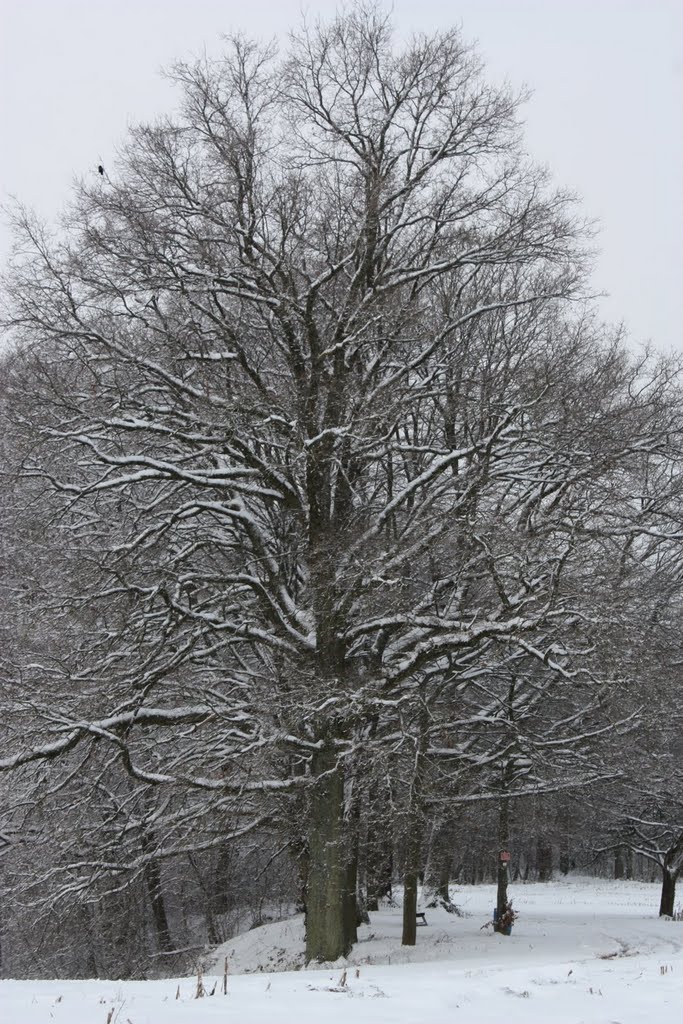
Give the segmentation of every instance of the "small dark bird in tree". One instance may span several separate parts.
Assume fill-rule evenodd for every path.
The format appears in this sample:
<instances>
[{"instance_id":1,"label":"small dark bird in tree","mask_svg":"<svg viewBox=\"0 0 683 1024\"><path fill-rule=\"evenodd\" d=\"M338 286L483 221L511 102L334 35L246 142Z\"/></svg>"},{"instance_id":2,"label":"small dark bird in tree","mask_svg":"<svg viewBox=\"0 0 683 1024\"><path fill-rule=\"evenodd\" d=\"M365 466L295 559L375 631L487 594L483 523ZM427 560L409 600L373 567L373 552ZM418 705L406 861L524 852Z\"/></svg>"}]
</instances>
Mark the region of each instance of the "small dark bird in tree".
<instances>
[{"instance_id":1,"label":"small dark bird in tree","mask_svg":"<svg viewBox=\"0 0 683 1024\"><path fill-rule=\"evenodd\" d=\"M98 168L98 173L102 176L104 176L105 170L104 172L104 168L102 164L99 164L97 170Z\"/></svg>"}]
</instances>

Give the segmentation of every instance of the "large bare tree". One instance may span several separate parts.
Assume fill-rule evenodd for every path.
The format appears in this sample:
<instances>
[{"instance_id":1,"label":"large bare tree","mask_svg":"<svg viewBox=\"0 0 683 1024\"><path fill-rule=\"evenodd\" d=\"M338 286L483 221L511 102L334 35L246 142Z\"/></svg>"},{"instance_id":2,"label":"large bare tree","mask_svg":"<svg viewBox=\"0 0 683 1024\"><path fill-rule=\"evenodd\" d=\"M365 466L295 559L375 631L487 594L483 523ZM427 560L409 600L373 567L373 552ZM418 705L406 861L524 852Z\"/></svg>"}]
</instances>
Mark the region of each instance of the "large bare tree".
<instances>
[{"instance_id":1,"label":"large bare tree","mask_svg":"<svg viewBox=\"0 0 683 1024\"><path fill-rule=\"evenodd\" d=\"M175 67L183 99L179 116L135 128L112 176L79 187L66 235L51 241L29 215L22 215L7 321L20 348L11 369L17 414L36 441L23 470L40 481L76 556L61 611L77 623L80 639L49 672L60 702L45 699L46 662L36 661L28 673L36 696L18 746L2 763L15 768L105 742L139 786L172 789L178 802L166 849L182 848L192 811L232 807L237 835L282 815L283 803L303 810L308 958L335 961L355 939L355 871L349 842L350 766L378 725L412 718L428 678L467 682L494 644L507 644L561 674L553 646L563 621L576 623L577 600L560 586L567 566L584 553L597 516L636 446L664 446L669 426L660 419L666 380L642 381L618 346L603 343L601 328L565 305L582 297L586 239L571 200L523 155L518 118L519 96L486 85L478 58L454 30L395 46L390 22L377 8L357 6L327 24L301 28L285 55L242 39L230 40L223 57Z\"/></svg>"}]
</instances>

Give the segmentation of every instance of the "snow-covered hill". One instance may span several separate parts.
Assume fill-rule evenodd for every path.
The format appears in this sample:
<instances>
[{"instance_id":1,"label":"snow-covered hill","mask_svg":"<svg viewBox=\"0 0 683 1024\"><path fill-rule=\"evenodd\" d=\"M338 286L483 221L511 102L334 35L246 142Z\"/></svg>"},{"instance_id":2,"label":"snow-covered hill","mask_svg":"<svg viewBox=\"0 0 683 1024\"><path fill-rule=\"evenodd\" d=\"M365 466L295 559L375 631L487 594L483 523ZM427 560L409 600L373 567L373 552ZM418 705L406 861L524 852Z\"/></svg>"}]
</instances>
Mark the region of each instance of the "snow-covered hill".
<instances>
[{"instance_id":1,"label":"snow-covered hill","mask_svg":"<svg viewBox=\"0 0 683 1024\"><path fill-rule=\"evenodd\" d=\"M519 917L510 940L481 927L491 918L495 899L495 886L465 886L452 890L452 898L465 915L461 918L441 910L426 911L427 927L418 928L416 947L401 947L401 910L388 908L372 915L371 925L359 928L359 941L346 961L340 961L334 966L415 963L446 960L467 966L482 962L504 966L527 961L533 953L547 963L564 962L573 958L595 957L671 948L667 943L675 938L683 948L683 928L658 918L659 889L656 885L634 882L620 883L587 878L572 878L548 883L510 886L510 894ZM207 970L221 970L227 954L231 971L241 973L299 970L304 964L304 919L300 917L262 926L230 940L206 961Z\"/></svg>"},{"instance_id":2,"label":"snow-covered hill","mask_svg":"<svg viewBox=\"0 0 683 1024\"><path fill-rule=\"evenodd\" d=\"M229 992L195 1000L196 979L143 982L0 982L0 1020L5 1024L193 1024L237 1021L241 1024L348 1024L389 1024L500 1024L637 1024L678 1020L683 1008L683 924L657 919L657 887L640 883L575 880L512 887L511 893L520 916L510 939L480 928L491 914L493 887L464 887L453 894L467 916L461 918L438 911L427 911L428 926L418 930L418 944L413 950L400 947L400 911L389 909L373 915L348 961L321 969L291 970L302 962L303 928L300 919L267 925L234 939L219 950L205 979L210 990L226 955L230 964Z\"/></svg>"}]
</instances>

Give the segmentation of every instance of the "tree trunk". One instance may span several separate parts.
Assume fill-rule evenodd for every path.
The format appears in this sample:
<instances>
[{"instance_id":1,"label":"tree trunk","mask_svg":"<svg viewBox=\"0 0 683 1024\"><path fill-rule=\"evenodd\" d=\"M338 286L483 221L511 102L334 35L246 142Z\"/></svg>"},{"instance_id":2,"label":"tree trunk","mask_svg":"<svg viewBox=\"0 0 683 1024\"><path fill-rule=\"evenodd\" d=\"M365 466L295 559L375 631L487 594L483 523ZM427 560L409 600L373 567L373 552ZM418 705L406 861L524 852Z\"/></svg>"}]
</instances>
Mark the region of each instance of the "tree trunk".
<instances>
[{"instance_id":1,"label":"tree trunk","mask_svg":"<svg viewBox=\"0 0 683 1024\"><path fill-rule=\"evenodd\" d=\"M625 868L622 848L620 847L615 851L614 870L614 879L619 880L623 879L625 875Z\"/></svg>"},{"instance_id":2,"label":"tree trunk","mask_svg":"<svg viewBox=\"0 0 683 1024\"><path fill-rule=\"evenodd\" d=\"M665 866L662 868L662 886L659 913L660 916L666 916L673 917L674 913L674 908L677 873L672 871Z\"/></svg>"},{"instance_id":3,"label":"tree trunk","mask_svg":"<svg viewBox=\"0 0 683 1024\"><path fill-rule=\"evenodd\" d=\"M427 731L429 723L427 706L422 692L417 724L415 765L409 793L406 820L403 916L402 945L415 946L416 939L417 890L418 886L423 823L422 806L422 794L424 766L424 758L427 742Z\"/></svg>"},{"instance_id":4,"label":"tree trunk","mask_svg":"<svg viewBox=\"0 0 683 1024\"><path fill-rule=\"evenodd\" d=\"M149 857L143 872L152 911L152 916L156 938L159 951L167 953L172 951L173 947L162 888L161 875L158 859L152 855L156 844L146 829L141 830L141 847L144 854Z\"/></svg>"},{"instance_id":5,"label":"tree trunk","mask_svg":"<svg viewBox=\"0 0 683 1024\"><path fill-rule=\"evenodd\" d=\"M358 861L356 845L354 841L351 851L347 855L344 895L344 931L350 947L357 942L357 927L361 922L359 918L359 905L357 895Z\"/></svg>"},{"instance_id":6,"label":"tree trunk","mask_svg":"<svg viewBox=\"0 0 683 1024\"><path fill-rule=\"evenodd\" d=\"M450 899L449 885L452 856L452 827L448 820L440 825L433 825L425 869L425 904L429 907L443 907L450 911L455 909Z\"/></svg>"},{"instance_id":7,"label":"tree trunk","mask_svg":"<svg viewBox=\"0 0 683 1024\"><path fill-rule=\"evenodd\" d=\"M349 891L349 868L344 817L344 769L336 763L336 756L331 744L327 743L314 757L313 768L317 778L311 790L309 804L308 870L306 901L306 961L334 961L348 953L354 940L355 928L355 907L351 926Z\"/></svg>"},{"instance_id":8,"label":"tree trunk","mask_svg":"<svg viewBox=\"0 0 683 1024\"><path fill-rule=\"evenodd\" d=\"M437 896L443 905L451 903L450 894L450 867L451 859L449 854L444 854L441 859L441 864L438 881L437 890Z\"/></svg>"},{"instance_id":9,"label":"tree trunk","mask_svg":"<svg viewBox=\"0 0 683 1024\"><path fill-rule=\"evenodd\" d=\"M299 845L299 852L297 858L299 885L299 899L297 909L298 912L303 912L305 922L307 917L307 904L308 882L310 866L310 859L307 840Z\"/></svg>"},{"instance_id":10,"label":"tree trunk","mask_svg":"<svg viewBox=\"0 0 683 1024\"><path fill-rule=\"evenodd\" d=\"M537 846L537 860L538 880L542 882L550 881L552 878L552 847L545 842L539 839Z\"/></svg>"},{"instance_id":11,"label":"tree trunk","mask_svg":"<svg viewBox=\"0 0 683 1024\"><path fill-rule=\"evenodd\" d=\"M500 799L499 807L498 828L498 840L499 854L497 868L497 878L496 923L494 927L496 931L501 931L499 923L507 907L508 901L508 890L509 874L508 863L500 860L500 852L507 850L509 843L509 799L506 795Z\"/></svg>"},{"instance_id":12,"label":"tree trunk","mask_svg":"<svg viewBox=\"0 0 683 1024\"><path fill-rule=\"evenodd\" d=\"M211 903L211 913L215 915L225 914L229 909L231 900L229 901L231 852L227 843L219 849L212 880Z\"/></svg>"},{"instance_id":13,"label":"tree trunk","mask_svg":"<svg viewBox=\"0 0 683 1024\"><path fill-rule=\"evenodd\" d=\"M392 880L393 868L392 839L391 835L387 835L387 829L378 828L375 822L370 822L367 852L367 910L372 911L378 911L380 899L392 899Z\"/></svg>"},{"instance_id":14,"label":"tree trunk","mask_svg":"<svg viewBox=\"0 0 683 1024\"><path fill-rule=\"evenodd\" d=\"M419 869L419 836L415 832L407 837L406 862L404 876L403 916L402 945L412 946L416 945L416 924L418 879Z\"/></svg>"}]
</instances>

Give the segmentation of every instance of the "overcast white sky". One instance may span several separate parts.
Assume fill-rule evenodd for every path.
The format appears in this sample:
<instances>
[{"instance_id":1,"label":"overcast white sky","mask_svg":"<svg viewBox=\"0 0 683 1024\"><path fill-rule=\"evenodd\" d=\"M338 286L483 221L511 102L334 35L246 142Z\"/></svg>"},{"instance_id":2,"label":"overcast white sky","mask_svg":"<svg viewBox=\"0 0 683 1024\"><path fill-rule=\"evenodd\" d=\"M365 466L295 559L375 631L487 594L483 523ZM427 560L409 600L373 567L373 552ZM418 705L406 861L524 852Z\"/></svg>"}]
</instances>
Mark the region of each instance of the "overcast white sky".
<instances>
[{"instance_id":1,"label":"overcast white sky","mask_svg":"<svg viewBox=\"0 0 683 1024\"><path fill-rule=\"evenodd\" d=\"M602 304L606 317L625 321L635 341L652 340L659 348L683 350L683 0L394 0L395 21L401 33L461 24L467 38L477 39L492 79L530 85L535 93L527 108L527 149L541 162L550 166L558 183L576 188L584 198L585 213L601 222L600 254L595 275L595 289L610 292ZM56 216L67 198L74 177L95 173L97 162L110 163L128 124L173 108L173 90L157 73L176 57L218 48L220 34L239 29L251 35L284 37L304 9L311 15L332 13L338 5L334 0L249 0L244 4L229 0L0 0L0 192L3 200L13 194L48 218ZM0 228L0 259L8 252L9 236Z\"/></svg>"}]
</instances>

